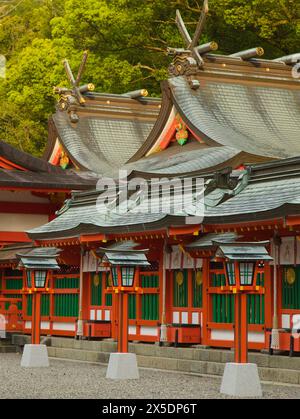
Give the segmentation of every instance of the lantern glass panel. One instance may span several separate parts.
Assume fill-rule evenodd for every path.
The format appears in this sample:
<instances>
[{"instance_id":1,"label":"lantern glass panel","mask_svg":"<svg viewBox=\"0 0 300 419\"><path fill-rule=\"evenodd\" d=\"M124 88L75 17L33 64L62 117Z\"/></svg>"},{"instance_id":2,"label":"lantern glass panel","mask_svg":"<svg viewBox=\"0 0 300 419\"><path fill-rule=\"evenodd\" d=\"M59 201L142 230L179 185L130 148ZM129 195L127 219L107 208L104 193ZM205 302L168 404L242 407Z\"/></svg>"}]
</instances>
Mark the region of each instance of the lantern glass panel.
<instances>
[{"instance_id":1,"label":"lantern glass panel","mask_svg":"<svg viewBox=\"0 0 300 419\"><path fill-rule=\"evenodd\" d=\"M27 278L27 287L30 288L32 287L32 272L31 270L27 270L26 272Z\"/></svg>"},{"instance_id":2,"label":"lantern glass panel","mask_svg":"<svg viewBox=\"0 0 300 419\"><path fill-rule=\"evenodd\" d=\"M240 279L240 284L243 286L249 286L253 285L254 273L255 263L253 262L241 262L239 263Z\"/></svg>"},{"instance_id":3,"label":"lantern glass panel","mask_svg":"<svg viewBox=\"0 0 300 419\"><path fill-rule=\"evenodd\" d=\"M121 268L122 276L122 286L125 287L132 287L133 285L134 280L135 268L133 267L123 267Z\"/></svg>"},{"instance_id":4,"label":"lantern glass panel","mask_svg":"<svg viewBox=\"0 0 300 419\"><path fill-rule=\"evenodd\" d=\"M38 288L45 288L47 275L47 271L43 270L37 270L34 272L35 278L35 287Z\"/></svg>"},{"instance_id":5,"label":"lantern glass panel","mask_svg":"<svg viewBox=\"0 0 300 419\"><path fill-rule=\"evenodd\" d=\"M117 267L112 267L111 270L113 285L114 287L118 287L119 283L118 285L118 271Z\"/></svg>"},{"instance_id":6,"label":"lantern glass panel","mask_svg":"<svg viewBox=\"0 0 300 419\"><path fill-rule=\"evenodd\" d=\"M235 286L236 284L235 266L234 262L226 262L227 277L228 277L229 286Z\"/></svg>"}]
</instances>

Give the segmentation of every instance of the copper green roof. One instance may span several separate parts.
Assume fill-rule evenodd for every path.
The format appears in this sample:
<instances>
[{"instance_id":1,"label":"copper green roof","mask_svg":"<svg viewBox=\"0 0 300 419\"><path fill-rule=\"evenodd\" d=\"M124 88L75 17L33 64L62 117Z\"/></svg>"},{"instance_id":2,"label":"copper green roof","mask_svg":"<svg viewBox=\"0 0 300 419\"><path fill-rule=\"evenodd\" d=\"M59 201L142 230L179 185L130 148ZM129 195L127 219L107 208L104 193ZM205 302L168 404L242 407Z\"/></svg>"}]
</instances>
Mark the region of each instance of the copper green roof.
<instances>
[{"instance_id":1,"label":"copper green roof","mask_svg":"<svg viewBox=\"0 0 300 419\"><path fill-rule=\"evenodd\" d=\"M7 169L0 169L0 187L11 188L44 189L48 190L50 189L59 190L63 189L70 190L84 190L93 188L96 183L96 178L85 172L78 173L73 170L64 170L60 167L53 166L44 160L30 155L0 140L0 157L17 166L13 170Z\"/></svg>"},{"instance_id":2,"label":"copper green roof","mask_svg":"<svg viewBox=\"0 0 300 419\"><path fill-rule=\"evenodd\" d=\"M300 143L299 139L300 127L300 83L295 80L294 85L286 86L269 81L263 85L256 80L248 84L243 80L215 80L207 79L196 76L200 83L200 87L196 91L192 91L185 77L176 77L168 80L177 109L191 127L195 129L204 140L211 144L217 144L237 149L252 154L276 158L286 158L300 155Z\"/></svg>"},{"instance_id":3,"label":"copper green roof","mask_svg":"<svg viewBox=\"0 0 300 419\"><path fill-rule=\"evenodd\" d=\"M215 243L218 247L215 256L225 258L230 260L247 261L263 260L267 261L274 260L268 253L266 247L270 242L243 242L234 244L230 243L216 242Z\"/></svg>"},{"instance_id":4,"label":"copper green roof","mask_svg":"<svg viewBox=\"0 0 300 419\"><path fill-rule=\"evenodd\" d=\"M83 106L74 106L73 110L78 117L78 122L72 123L68 111L58 109L52 117L49 135L52 139L48 147L45 157L49 158L57 136L63 147L76 166L83 170L88 170L98 174L109 172L125 164L140 148L148 137L159 114L160 104L160 99L133 99L120 95L89 94L85 97L87 103Z\"/></svg>"},{"instance_id":5,"label":"copper green roof","mask_svg":"<svg viewBox=\"0 0 300 419\"><path fill-rule=\"evenodd\" d=\"M204 224L223 224L235 222L266 220L300 213L300 171L287 175L285 166L274 168L269 165L260 165L259 169L252 167L234 177L236 185L232 188L221 187L216 184L213 178L206 180L206 186ZM33 239L43 238L71 236L83 234L92 234L100 231L105 233L138 232L168 227L174 225L185 225L185 216L194 214L189 214L189 210L177 211L159 212L159 198L153 198L153 203L148 212L138 213L141 208L145 210L147 202L142 199L131 201L126 213L118 214L112 211L104 212L103 208L95 206L100 193L77 193L67 205L64 212L56 219L42 227L31 230L29 234ZM264 173L267 168L270 172ZM217 192L218 199L214 196Z\"/></svg>"}]
</instances>

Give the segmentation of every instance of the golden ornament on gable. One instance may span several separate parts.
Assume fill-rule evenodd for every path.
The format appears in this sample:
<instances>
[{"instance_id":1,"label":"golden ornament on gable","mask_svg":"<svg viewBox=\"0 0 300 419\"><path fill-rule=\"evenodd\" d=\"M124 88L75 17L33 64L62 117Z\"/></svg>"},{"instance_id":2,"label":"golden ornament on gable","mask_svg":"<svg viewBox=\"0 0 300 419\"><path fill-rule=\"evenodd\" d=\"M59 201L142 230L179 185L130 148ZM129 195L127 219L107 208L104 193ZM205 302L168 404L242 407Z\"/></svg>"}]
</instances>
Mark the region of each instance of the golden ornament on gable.
<instances>
[{"instance_id":1,"label":"golden ornament on gable","mask_svg":"<svg viewBox=\"0 0 300 419\"><path fill-rule=\"evenodd\" d=\"M64 151L62 151L59 164L62 169L67 169L68 165L69 165L70 161L68 157Z\"/></svg>"}]
</instances>

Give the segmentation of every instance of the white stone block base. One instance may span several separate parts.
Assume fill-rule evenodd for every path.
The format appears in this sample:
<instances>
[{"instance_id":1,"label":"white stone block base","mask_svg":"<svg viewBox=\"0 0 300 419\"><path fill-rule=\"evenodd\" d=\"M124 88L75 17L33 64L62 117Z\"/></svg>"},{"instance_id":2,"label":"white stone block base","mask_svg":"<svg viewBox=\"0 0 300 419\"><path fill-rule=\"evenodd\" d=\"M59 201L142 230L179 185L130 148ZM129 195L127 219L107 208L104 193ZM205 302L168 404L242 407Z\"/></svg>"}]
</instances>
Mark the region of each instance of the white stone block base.
<instances>
[{"instance_id":1,"label":"white stone block base","mask_svg":"<svg viewBox=\"0 0 300 419\"><path fill-rule=\"evenodd\" d=\"M130 353L111 353L107 370L106 378L111 379L121 380L132 379L139 379L139 372L138 370L136 354Z\"/></svg>"},{"instance_id":2,"label":"white stone block base","mask_svg":"<svg viewBox=\"0 0 300 419\"><path fill-rule=\"evenodd\" d=\"M49 367L49 361L47 349L46 345L36 344L25 344L24 349L21 361L21 367L32 368Z\"/></svg>"},{"instance_id":3,"label":"white stone block base","mask_svg":"<svg viewBox=\"0 0 300 419\"><path fill-rule=\"evenodd\" d=\"M258 369L256 364L249 364L227 363L225 368L220 391L223 394L239 397L262 397L262 392L261 385L258 373Z\"/></svg>"}]
</instances>

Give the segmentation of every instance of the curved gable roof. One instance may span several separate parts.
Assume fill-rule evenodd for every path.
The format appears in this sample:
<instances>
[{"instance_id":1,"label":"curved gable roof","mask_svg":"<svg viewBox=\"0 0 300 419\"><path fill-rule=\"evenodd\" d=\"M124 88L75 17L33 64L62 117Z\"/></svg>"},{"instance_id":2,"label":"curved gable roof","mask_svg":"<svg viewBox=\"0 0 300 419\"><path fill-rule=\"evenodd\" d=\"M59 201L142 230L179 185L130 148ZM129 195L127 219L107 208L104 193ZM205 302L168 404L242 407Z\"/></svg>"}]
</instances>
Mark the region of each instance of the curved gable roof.
<instances>
[{"instance_id":1,"label":"curved gable roof","mask_svg":"<svg viewBox=\"0 0 300 419\"><path fill-rule=\"evenodd\" d=\"M36 157L17 149L9 144L5 142L0 140L0 159L2 158L9 163L11 163L12 168L26 171L26 170L34 172L57 172L58 168L50 164L46 161Z\"/></svg>"},{"instance_id":2,"label":"curved gable roof","mask_svg":"<svg viewBox=\"0 0 300 419\"><path fill-rule=\"evenodd\" d=\"M107 172L122 166L141 148L151 131L159 113L160 105L160 99L131 99L125 96L111 95L98 95L94 94L87 96L86 106L78 107L74 110L79 118L77 123L71 123L68 112L58 110L52 117L58 137L64 149L72 160L80 169L85 169L100 174ZM48 157L52 151L48 150Z\"/></svg>"},{"instance_id":3,"label":"curved gable roof","mask_svg":"<svg viewBox=\"0 0 300 419\"><path fill-rule=\"evenodd\" d=\"M300 85L282 86L266 82L265 84L237 82L233 80L212 80L199 77L200 86L197 91L192 91L185 77L178 77L168 80L172 92L173 98L179 112L188 122L206 141L216 143L220 145L236 148L248 153L275 158L287 158L300 155Z\"/></svg>"}]
</instances>

